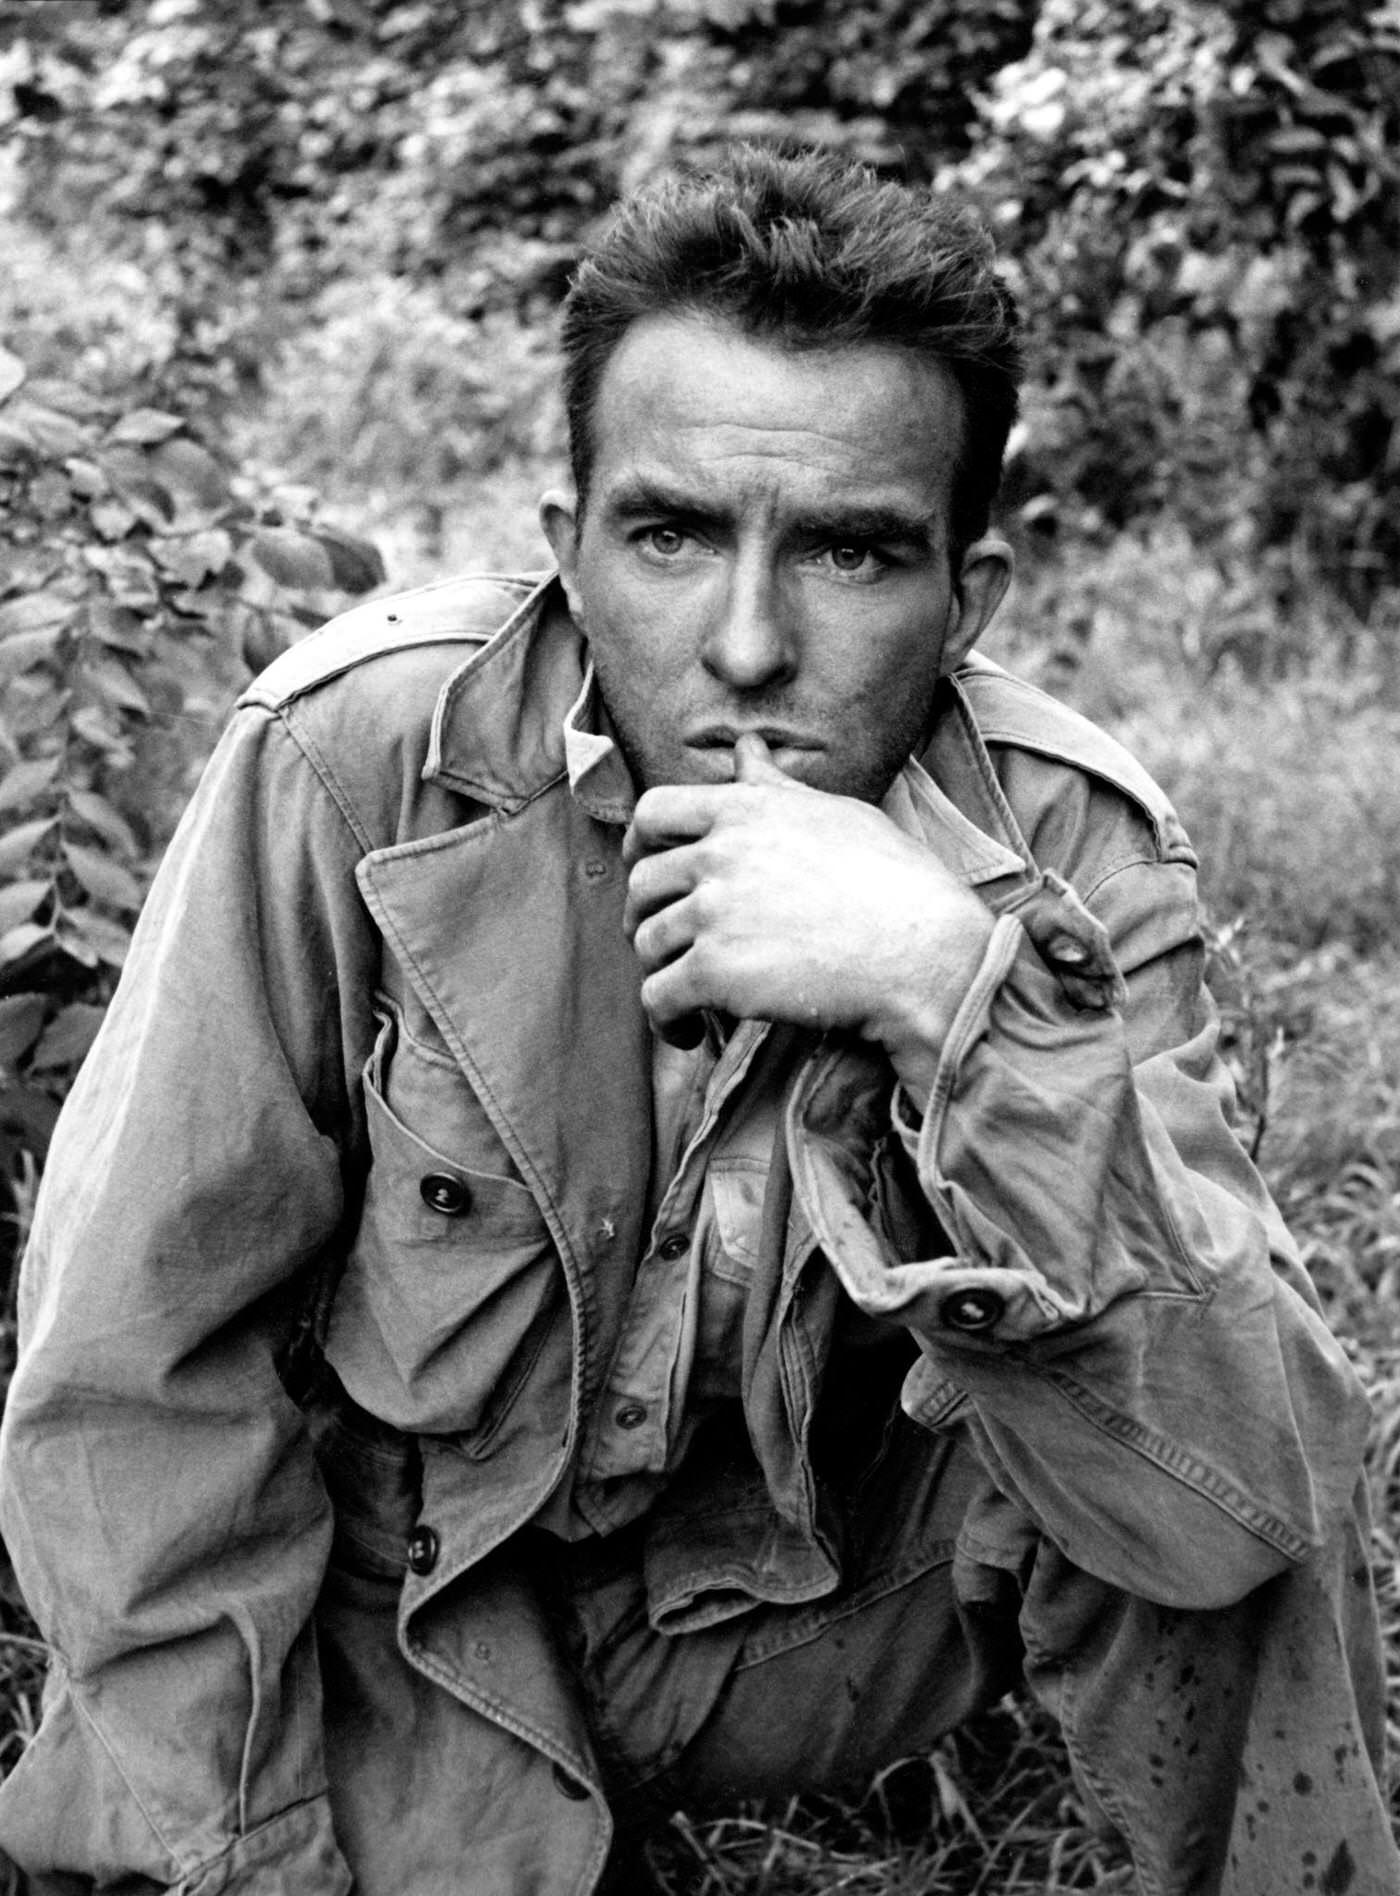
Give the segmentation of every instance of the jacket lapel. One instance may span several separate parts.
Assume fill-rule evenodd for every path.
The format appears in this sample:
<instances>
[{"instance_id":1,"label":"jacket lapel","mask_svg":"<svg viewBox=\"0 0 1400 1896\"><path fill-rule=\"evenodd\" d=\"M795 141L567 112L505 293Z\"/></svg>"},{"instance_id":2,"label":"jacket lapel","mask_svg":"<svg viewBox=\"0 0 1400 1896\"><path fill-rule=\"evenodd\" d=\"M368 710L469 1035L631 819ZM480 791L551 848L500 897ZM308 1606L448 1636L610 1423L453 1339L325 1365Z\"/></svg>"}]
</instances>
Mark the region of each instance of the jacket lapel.
<instances>
[{"instance_id":1,"label":"jacket lapel","mask_svg":"<svg viewBox=\"0 0 1400 1896\"><path fill-rule=\"evenodd\" d=\"M372 851L358 866L360 886L380 929L468 1078L549 1224L578 1299L604 1328L626 1291L638 1249L651 1163L651 1038L640 1000L641 971L622 934L625 887L620 828L593 818L570 793L562 768L562 712L580 685L576 634L566 638L547 611L544 624L514 621L457 676L442 702L452 717L430 774L500 806L465 827ZM522 663L533 673L523 697L549 713L535 713L521 742Z\"/></svg>"}]
</instances>

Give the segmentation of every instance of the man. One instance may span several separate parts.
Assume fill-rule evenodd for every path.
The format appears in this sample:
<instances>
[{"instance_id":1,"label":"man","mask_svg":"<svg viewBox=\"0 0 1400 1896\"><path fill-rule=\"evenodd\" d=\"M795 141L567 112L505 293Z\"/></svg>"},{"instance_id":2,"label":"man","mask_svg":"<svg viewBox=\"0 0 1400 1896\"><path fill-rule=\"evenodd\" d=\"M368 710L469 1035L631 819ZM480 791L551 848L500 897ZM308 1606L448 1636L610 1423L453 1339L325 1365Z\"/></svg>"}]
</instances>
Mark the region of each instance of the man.
<instances>
[{"instance_id":1,"label":"man","mask_svg":"<svg viewBox=\"0 0 1400 1896\"><path fill-rule=\"evenodd\" d=\"M542 502L558 578L461 581L361 608L284 657L248 689L154 887L128 973L56 1136L23 1281L24 1346L5 1425L5 1535L56 1657L43 1726L0 1797L0 1843L49 1886L383 1896L592 1890L619 1835L676 1805L854 1784L1025 1679L1058 1716L1087 1794L1125 1838L1144 1892L1394 1891L1400 1874L1377 1781L1384 1712L1359 1476L1367 1408L1263 1189L1227 1129L1185 837L1157 788L1109 739L970 654L1008 583L1008 549L986 530L1019 376L1014 315L973 218L835 163L740 153L713 177L661 185L628 202L573 286L564 332L574 485Z\"/></svg>"}]
</instances>

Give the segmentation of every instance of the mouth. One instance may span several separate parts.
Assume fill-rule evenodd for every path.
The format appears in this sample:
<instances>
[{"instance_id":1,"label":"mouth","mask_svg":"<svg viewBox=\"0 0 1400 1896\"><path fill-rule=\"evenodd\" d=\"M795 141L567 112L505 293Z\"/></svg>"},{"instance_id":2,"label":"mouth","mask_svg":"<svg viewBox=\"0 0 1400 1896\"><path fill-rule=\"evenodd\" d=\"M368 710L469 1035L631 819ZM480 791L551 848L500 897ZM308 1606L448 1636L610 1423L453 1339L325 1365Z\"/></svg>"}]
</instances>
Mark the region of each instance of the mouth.
<instances>
[{"instance_id":1,"label":"mouth","mask_svg":"<svg viewBox=\"0 0 1400 1896\"><path fill-rule=\"evenodd\" d=\"M818 740L781 727L763 725L743 726L717 724L696 728L685 735L684 741L690 749L732 751L742 735L760 736L771 752L809 752L824 748Z\"/></svg>"}]
</instances>

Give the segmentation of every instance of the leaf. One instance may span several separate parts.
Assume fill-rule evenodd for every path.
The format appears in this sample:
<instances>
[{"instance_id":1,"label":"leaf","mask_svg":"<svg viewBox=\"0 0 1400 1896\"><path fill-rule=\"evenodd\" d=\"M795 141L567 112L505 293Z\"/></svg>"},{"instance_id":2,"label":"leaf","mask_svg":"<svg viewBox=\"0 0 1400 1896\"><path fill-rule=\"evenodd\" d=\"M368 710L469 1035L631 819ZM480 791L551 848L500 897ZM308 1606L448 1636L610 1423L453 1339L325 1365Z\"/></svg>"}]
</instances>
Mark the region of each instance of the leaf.
<instances>
[{"instance_id":1,"label":"leaf","mask_svg":"<svg viewBox=\"0 0 1400 1896\"><path fill-rule=\"evenodd\" d=\"M278 584L291 590L312 590L332 587L335 583L331 558L326 548L317 540L289 529L259 528L249 537L253 557Z\"/></svg>"},{"instance_id":2,"label":"leaf","mask_svg":"<svg viewBox=\"0 0 1400 1896\"><path fill-rule=\"evenodd\" d=\"M27 431L10 424L0 416L0 469L18 469L33 461L36 455L36 449Z\"/></svg>"},{"instance_id":3,"label":"leaf","mask_svg":"<svg viewBox=\"0 0 1400 1896\"><path fill-rule=\"evenodd\" d=\"M27 373L24 363L16 356L0 345L0 401L7 400L25 381Z\"/></svg>"},{"instance_id":4,"label":"leaf","mask_svg":"<svg viewBox=\"0 0 1400 1896\"><path fill-rule=\"evenodd\" d=\"M110 404L92 391L65 379L45 374L32 377L29 386L30 395L35 401L80 421L98 421L104 419Z\"/></svg>"},{"instance_id":5,"label":"leaf","mask_svg":"<svg viewBox=\"0 0 1400 1896\"><path fill-rule=\"evenodd\" d=\"M123 965L131 942L130 928L113 918L92 910L86 910L81 917L84 938L92 951L101 961L118 969Z\"/></svg>"},{"instance_id":6,"label":"leaf","mask_svg":"<svg viewBox=\"0 0 1400 1896\"><path fill-rule=\"evenodd\" d=\"M108 432L107 441L116 444L148 445L163 442L184 428L182 419L167 412L148 408L139 408L119 418Z\"/></svg>"},{"instance_id":7,"label":"leaf","mask_svg":"<svg viewBox=\"0 0 1400 1896\"><path fill-rule=\"evenodd\" d=\"M52 893L52 881L30 879L0 887L0 935L31 919L42 901Z\"/></svg>"},{"instance_id":8,"label":"leaf","mask_svg":"<svg viewBox=\"0 0 1400 1896\"><path fill-rule=\"evenodd\" d=\"M129 743L124 733L114 728L108 721L108 715L103 708L95 705L82 706L72 717L72 728L86 743L102 753L117 767L124 767L130 760L131 752Z\"/></svg>"},{"instance_id":9,"label":"leaf","mask_svg":"<svg viewBox=\"0 0 1400 1896\"><path fill-rule=\"evenodd\" d=\"M83 455L91 444L88 432L69 416L26 399L15 403L7 412L6 420L41 455L60 460Z\"/></svg>"},{"instance_id":10,"label":"leaf","mask_svg":"<svg viewBox=\"0 0 1400 1896\"><path fill-rule=\"evenodd\" d=\"M57 947L66 955L85 969L94 970L99 966L101 956L99 951L89 938L85 925L92 911L85 909L65 917L65 923L55 938Z\"/></svg>"},{"instance_id":11,"label":"leaf","mask_svg":"<svg viewBox=\"0 0 1400 1896\"><path fill-rule=\"evenodd\" d=\"M88 603L88 626L95 637L110 648L127 652L139 657L145 655L145 643L141 618L128 607L117 604L107 598L97 597Z\"/></svg>"},{"instance_id":12,"label":"leaf","mask_svg":"<svg viewBox=\"0 0 1400 1896\"><path fill-rule=\"evenodd\" d=\"M230 535L221 529L211 529L180 540L153 543L152 551L159 565L185 588L196 589L207 579L221 573L233 557L233 544Z\"/></svg>"},{"instance_id":13,"label":"leaf","mask_svg":"<svg viewBox=\"0 0 1400 1896\"><path fill-rule=\"evenodd\" d=\"M30 956L43 944L52 943L53 937L49 928L30 922L24 922L0 935L0 966L8 968Z\"/></svg>"},{"instance_id":14,"label":"leaf","mask_svg":"<svg viewBox=\"0 0 1400 1896\"><path fill-rule=\"evenodd\" d=\"M212 454L199 443L186 437L167 441L153 449L148 457L154 477L179 498L192 503L192 511L208 514L217 513L229 503L232 497L227 475Z\"/></svg>"},{"instance_id":15,"label":"leaf","mask_svg":"<svg viewBox=\"0 0 1400 1896\"><path fill-rule=\"evenodd\" d=\"M125 537L137 523L138 515L123 501L111 496L107 496L94 502L89 509L89 516L96 531L107 541L116 541Z\"/></svg>"},{"instance_id":16,"label":"leaf","mask_svg":"<svg viewBox=\"0 0 1400 1896\"><path fill-rule=\"evenodd\" d=\"M117 658L113 657L90 666L87 671L88 681L107 702L123 712L142 717L150 717L151 703L125 666Z\"/></svg>"},{"instance_id":17,"label":"leaf","mask_svg":"<svg viewBox=\"0 0 1400 1896\"><path fill-rule=\"evenodd\" d=\"M35 993L22 993L0 999L0 1066L12 1070L18 1060L37 1038L42 1027L46 1008L45 996Z\"/></svg>"},{"instance_id":18,"label":"leaf","mask_svg":"<svg viewBox=\"0 0 1400 1896\"><path fill-rule=\"evenodd\" d=\"M39 1071L75 1067L88 1052L105 1016L105 1007L89 1003L75 1002L67 1006L50 1022L30 1060L30 1070Z\"/></svg>"},{"instance_id":19,"label":"leaf","mask_svg":"<svg viewBox=\"0 0 1400 1896\"><path fill-rule=\"evenodd\" d=\"M177 509L174 499L163 486L153 480L143 479L126 479L121 482L121 495L137 516L158 532L166 531L177 517Z\"/></svg>"},{"instance_id":20,"label":"leaf","mask_svg":"<svg viewBox=\"0 0 1400 1896\"><path fill-rule=\"evenodd\" d=\"M94 849L65 841L63 853L75 876L90 897L113 908L133 911L139 908L144 897L144 890L134 875L120 863Z\"/></svg>"},{"instance_id":21,"label":"leaf","mask_svg":"<svg viewBox=\"0 0 1400 1896\"><path fill-rule=\"evenodd\" d=\"M329 556L335 586L344 592L359 594L385 582L387 576L382 558L372 543L330 528L318 528L314 536L325 548Z\"/></svg>"},{"instance_id":22,"label":"leaf","mask_svg":"<svg viewBox=\"0 0 1400 1896\"><path fill-rule=\"evenodd\" d=\"M58 1115L58 1102L42 1089L34 1086L8 1087L0 1096L0 1124L23 1135L25 1143L41 1157L46 1149Z\"/></svg>"},{"instance_id":23,"label":"leaf","mask_svg":"<svg viewBox=\"0 0 1400 1896\"><path fill-rule=\"evenodd\" d=\"M0 781L0 814L23 807L50 787L58 774L62 760L58 757L19 761Z\"/></svg>"},{"instance_id":24,"label":"leaf","mask_svg":"<svg viewBox=\"0 0 1400 1896\"><path fill-rule=\"evenodd\" d=\"M96 462L82 456L70 456L64 465L74 492L81 498L91 499L105 492L107 484L105 473Z\"/></svg>"},{"instance_id":25,"label":"leaf","mask_svg":"<svg viewBox=\"0 0 1400 1896\"><path fill-rule=\"evenodd\" d=\"M55 827L57 818L47 816L22 823L0 834L0 876L7 876L27 862L33 852Z\"/></svg>"},{"instance_id":26,"label":"leaf","mask_svg":"<svg viewBox=\"0 0 1400 1896\"><path fill-rule=\"evenodd\" d=\"M69 795L69 806L74 815L104 839L127 855L134 856L139 853L139 843L130 826L108 800L92 790L76 790ZM4 786L0 785L0 796Z\"/></svg>"},{"instance_id":27,"label":"leaf","mask_svg":"<svg viewBox=\"0 0 1400 1896\"><path fill-rule=\"evenodd\" d=\"M0 642L15 634L62 627L72 622L77 613L77 603L52 592L39 592L25 595L0 604Z\"/></svg>"},{"instance_id":28,"label":"leaf","mask_svg":"<svg viewBox=\"0 0 1400 1896\"><path fill-rule=\"evenodd\" d=\"M61 637L62 627L52 627L44 630L16 634L0 643L0 683L8 683L25 672L53 657Z\"/></svg>"}]
</instances>

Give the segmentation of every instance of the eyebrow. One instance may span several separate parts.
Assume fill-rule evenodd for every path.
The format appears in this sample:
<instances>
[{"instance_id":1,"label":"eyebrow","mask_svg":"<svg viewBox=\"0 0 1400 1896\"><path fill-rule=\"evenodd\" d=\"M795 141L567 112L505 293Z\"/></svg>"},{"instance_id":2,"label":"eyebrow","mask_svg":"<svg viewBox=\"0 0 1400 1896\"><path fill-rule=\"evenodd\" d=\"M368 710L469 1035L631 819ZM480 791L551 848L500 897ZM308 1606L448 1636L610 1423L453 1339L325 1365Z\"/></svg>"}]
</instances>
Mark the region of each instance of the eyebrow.
<instances>
[{"instance_id":1,"label":"eyebrow","mask_svg":"<svg viewBox=\"0 0 1400 1896\"><path fill-rule=\"evenodd\" d=\"M797 534L805 539L838 541L844 537L859 541L892 542L925 551L934 549L938 538L936 522L914 511L887 504L836 504L804 510L792 523ZM605 501L605 512L620 525L662 517L706 524L723 523L728 517L727 510L707 501L704 497L647 476L636 476L622 483Z\"/></svg>"},{"instance_id":2,"label":"eyebrow","mask_svg":"<svg viewBox=\"0 0 1400 1896\"><path fill-rule=\"evenodd\" d=\"M605 500L604 511L621 524L662 516L700 520L717 520L722 517L721 510L694 495L649 477L635 476L621 483Z\"/></svg>"},{"instance_id":3,"label":"eyebrow","mask_svg":"<svg viewBox=\"0 0 1400 1896\"><path fill-rule=\"evenodd\" d=\"M933 521L919 514L890 506L835 505L828 509L814 509L799 516L794 523L799 534L807 537L837 541L844 537L859 541L890 542L930 551L937 539Z\"/></svg>"}]
</instances>

